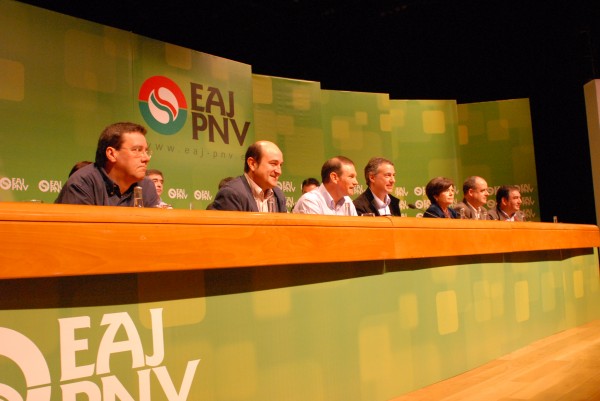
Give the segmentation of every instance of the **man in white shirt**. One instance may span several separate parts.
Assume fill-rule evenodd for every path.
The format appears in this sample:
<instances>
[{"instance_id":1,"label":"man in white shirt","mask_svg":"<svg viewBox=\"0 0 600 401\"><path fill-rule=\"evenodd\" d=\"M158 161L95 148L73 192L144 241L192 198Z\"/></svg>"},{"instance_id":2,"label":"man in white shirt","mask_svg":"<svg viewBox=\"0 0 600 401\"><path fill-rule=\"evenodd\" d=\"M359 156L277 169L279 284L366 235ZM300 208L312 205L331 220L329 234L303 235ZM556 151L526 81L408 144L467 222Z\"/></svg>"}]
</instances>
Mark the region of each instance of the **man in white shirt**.
<instances>
[{"instance_id":1,"label":"man in white shirt","mask_svg":"<svg viewBox=\"0 0 600 401\"><path fill-rule=\"evenodd\" d=\"M342 156L336 156L326 161L322 167L321 172L322 184L316 189L302 195L293 209L293 213L332 215L343 215L358 216L355 207L350 197L354 192L354 187L358 185L357 176L354 164L349 158Z\"/></svg>"}]
</instances>

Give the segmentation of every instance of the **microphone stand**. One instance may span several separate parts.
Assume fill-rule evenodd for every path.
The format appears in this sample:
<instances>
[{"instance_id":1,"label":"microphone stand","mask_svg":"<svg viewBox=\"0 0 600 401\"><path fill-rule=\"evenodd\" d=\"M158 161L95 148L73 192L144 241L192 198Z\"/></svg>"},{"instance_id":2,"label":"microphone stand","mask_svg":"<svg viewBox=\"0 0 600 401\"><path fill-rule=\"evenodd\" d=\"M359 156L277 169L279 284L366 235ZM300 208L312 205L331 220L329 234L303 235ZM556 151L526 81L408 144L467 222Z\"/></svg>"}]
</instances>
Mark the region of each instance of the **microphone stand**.
<instances>
[{"instance_id":1,"label":"microphone stand","mask_svg":"<svg viewBox=\"0 0 600 401\"><path fill-rule=\"evenodd\" d=\"M420 211L425 215L427 215L436 218L440 218L440 216L438 216L432 213L425 210L419 208L415 205L411 203L407 205L410 209L414 209Z\"/></svg>"}]
</instances>

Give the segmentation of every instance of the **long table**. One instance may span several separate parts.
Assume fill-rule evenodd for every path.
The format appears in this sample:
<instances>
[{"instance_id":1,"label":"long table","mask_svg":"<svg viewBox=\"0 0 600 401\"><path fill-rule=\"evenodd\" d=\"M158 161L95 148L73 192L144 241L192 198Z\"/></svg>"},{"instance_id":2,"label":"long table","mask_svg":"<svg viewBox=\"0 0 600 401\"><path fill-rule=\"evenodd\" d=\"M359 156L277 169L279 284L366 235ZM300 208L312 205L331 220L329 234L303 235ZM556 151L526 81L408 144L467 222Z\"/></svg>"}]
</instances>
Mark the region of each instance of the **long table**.
<instances>
[{"instance_id":1,"label":"long table","mask_svg":"<svg viewBox=\"0 0 600 401\"><path fill-rule=\"evenodd\" d=\"M391 260L508 253L599 247L600 234L597 226L586 225L484 221L383 217L356 217L204 211L171 210L36 204L32 203L0 203L0 278L14 278L119 273L132 273L317 263Z\"/></svg>"},{"instance_id":2,"label":"long table","mask_svg":"<svg viewBox=\"0 0 600 401\"><path fill-rule=\"evenodd\" d=\"M589 225L379 217L352 217L126 208L24 203L0 203L0 373L0 396L42 400L74 399L79 393L95 399L172 400L387 400L428 384L456 375L546 336L600 318L598 264L599 228Z\"/></svg>"}]
</instances>

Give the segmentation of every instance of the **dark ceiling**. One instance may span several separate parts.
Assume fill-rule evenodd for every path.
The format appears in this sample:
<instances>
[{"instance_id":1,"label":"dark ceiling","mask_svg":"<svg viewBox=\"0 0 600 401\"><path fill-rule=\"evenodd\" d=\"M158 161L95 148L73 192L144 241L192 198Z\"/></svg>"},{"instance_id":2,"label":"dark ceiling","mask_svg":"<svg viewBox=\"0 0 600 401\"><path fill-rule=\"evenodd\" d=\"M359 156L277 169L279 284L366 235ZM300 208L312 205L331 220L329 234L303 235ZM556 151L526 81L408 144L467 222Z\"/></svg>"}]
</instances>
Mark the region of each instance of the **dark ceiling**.
<instances>
[{"instance_id":1,"label":"dark ceiling","mask_svg":"<svg viewBox=\"0 0 600 401\"><path fill-rule=\"evenodd\" d=\"M530 98L542 219L549 222L555 214L563 221L595 224L595 217L583 89L585 82L599 77L600 61L597 48L600 41L600 1L539 2L528 0L383 0L272 0L230 1L176 0L160 3L135 1L28 0L24 2L203 52L250 64L254 73L320 82L324 89L389 93L393 99L457 99L460 103L517 98Z\"/></svg>"}]
</instances>

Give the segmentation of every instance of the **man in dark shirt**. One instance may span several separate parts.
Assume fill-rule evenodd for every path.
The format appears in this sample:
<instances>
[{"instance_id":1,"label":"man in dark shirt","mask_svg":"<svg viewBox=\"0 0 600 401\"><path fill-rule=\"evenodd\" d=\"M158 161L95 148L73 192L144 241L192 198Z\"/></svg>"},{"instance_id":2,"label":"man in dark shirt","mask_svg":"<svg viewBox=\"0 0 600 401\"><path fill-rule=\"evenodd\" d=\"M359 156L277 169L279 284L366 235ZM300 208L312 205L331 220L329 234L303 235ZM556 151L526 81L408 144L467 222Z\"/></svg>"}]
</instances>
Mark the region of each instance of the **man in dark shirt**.
<instances>
[{"instance_id":1,"label":"man in dark shirt","mask_svg":"<svg viewBox=\"0 0 600 401\"><path fill-rule=\"evenodd\" d=\"M133 123L124 122L112 124L104 129L100 136L97 147L95 163L86 166L76 171L67 181L63 187L55 203L115 206L133 206L134 202L133 190L137 186L142 186L143 207L156 207L160 201L154 183L149 179L145 175L151 155L145 136L147 131L143 126Z\"/></svg>"}]
</instances>

